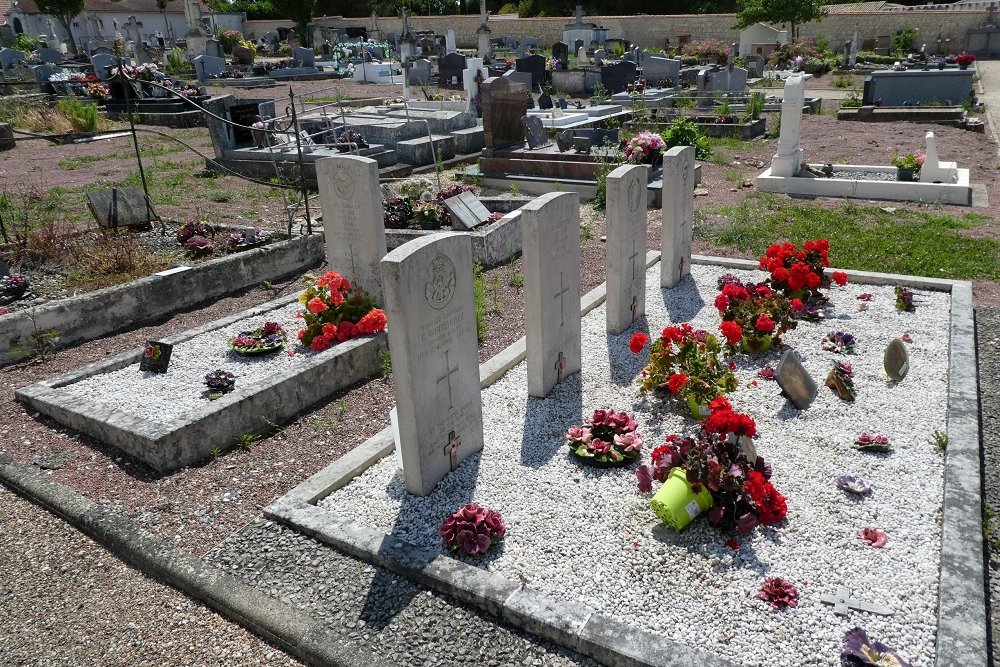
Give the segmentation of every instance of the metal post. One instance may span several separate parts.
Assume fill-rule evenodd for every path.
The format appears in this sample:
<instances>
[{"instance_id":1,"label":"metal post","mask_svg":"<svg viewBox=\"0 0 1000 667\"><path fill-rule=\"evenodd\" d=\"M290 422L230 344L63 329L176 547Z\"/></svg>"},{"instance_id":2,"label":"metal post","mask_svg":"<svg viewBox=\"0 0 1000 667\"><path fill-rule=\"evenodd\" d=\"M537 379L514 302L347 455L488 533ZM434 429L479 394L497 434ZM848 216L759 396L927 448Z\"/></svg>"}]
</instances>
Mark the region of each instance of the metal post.
<instances>
[{"instance_id":1,"label":"metal post","mask_svg":"<svg viewBox=\"0 0 1000 667\"><path fill-rule=\"evenodd\" d=\"M312 231L311 218L308 197L308 193L305 179L303 155L302 150L301 139L299 132L298 118L295 106L294 95L291 85L289 85L289 93L291 104L291 110L293 129L295 134L298 158L298 163L300 171L300 179L303 201L305 208L307 234L311 235Z\"/></svg>"},{"instance_id":2,"label":"metal post","mask_svg":"<svg viewBox=\"0 0 1000 667\"><path fill-rule=\"evenodd\" d=\"M139 145L134 123L134 114L136 113L137 105L133 106L130 104L131 98L129 93L130 89L129 80L124 71L123 59L118 55L118 79L123 88L131 133L141 181L144 193L144 197L146 208L147 223L151 225L153 212L152 208ZM165 223L160 218L161 235L166 235Z\"/></svg>"}]
</instances>

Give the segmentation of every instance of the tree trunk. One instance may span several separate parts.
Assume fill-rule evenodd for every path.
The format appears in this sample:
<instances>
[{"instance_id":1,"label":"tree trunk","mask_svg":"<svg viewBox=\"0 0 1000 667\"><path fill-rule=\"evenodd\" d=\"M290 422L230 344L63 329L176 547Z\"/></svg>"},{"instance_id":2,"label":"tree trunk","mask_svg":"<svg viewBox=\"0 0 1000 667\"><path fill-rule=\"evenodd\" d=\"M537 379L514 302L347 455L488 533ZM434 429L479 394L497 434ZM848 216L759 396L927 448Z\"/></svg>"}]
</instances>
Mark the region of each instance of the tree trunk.
<instances>
[{"instance_id":1,"label":"tree trunk","mask_svg":"<svg viewBox=\"0 0 1000 667\"><path fill-rule=\"evenodd\" d=\"M62 17L56 17L60 22L66 31L69 43L69 50L75 55L78 53L76 43L72 33L72 16L68 20Z\"/></svg>"}]
</instances>

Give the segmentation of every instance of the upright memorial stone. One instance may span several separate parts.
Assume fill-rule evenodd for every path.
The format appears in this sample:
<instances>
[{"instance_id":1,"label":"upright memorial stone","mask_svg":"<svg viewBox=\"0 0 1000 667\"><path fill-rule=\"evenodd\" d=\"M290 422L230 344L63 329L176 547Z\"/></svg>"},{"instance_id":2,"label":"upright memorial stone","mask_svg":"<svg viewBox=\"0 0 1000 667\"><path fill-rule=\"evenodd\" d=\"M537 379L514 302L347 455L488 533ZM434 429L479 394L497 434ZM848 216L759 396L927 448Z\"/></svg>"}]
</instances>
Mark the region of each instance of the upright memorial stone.
<instances>
[{"instance_id":1,"label":"upright memorial stone","mask_svg":"<svg viewBox=\"0 0 1000 667\"><path fill-rule=\"evenodd\" d=\"M378 264L387 252L381 191L378 178L378 164L375 160L358 156L336 156L318 160L316 164L317 178L322 209L328 269L340 272L363 289L379 304L384 300Z\"/></svg>"},{"instance_id":2,"label":"upright memorial stone","mask_svg":"<svg viewBox=\"0 0 1000 667\"><path fill-rule=\"evenodd\" d=\"M646 165L622 165L611 172L606 178L607 202L607 276L606 323L608 333L618 334L627 329L635 319L644 313L646 261L646 185L650 167Z\"/></svg>"},{"instance_id":3,"label":"upright memorial stone","mask_svg":"<svg viewBox=\"0 0 1000 667\"><path fill-rule=\"evenodd\" d=\"M482 105L485 149L483 155L491 158L496 150L515 147L519 148L524 145L524 131L520 119L526 115L527 107L525 92L521 87L512 85L507 77L494 77L484 81L480 86Z\"/></svg>"},{"instance_id":4,"label":"upright memorial stone","mask_svg":"<svg viewBox=\"0 0 1000 667\"><path fill-rule=\"evenodd\" d=\"M580 263L579 220L579 194L571 192L547 193L521 208L527 357L528 391L530 396L545 397L564 377L581 370Z\"/></svg>"},{"instance_id":5,"label":"upright memorial stone","mask_svg":"<svg viewBox=\"0 0 1000 667\"><path fill-rule=\"evenodd\" d=\"M772 160L771 171L771 176L782 177L791 177L796 175L800 168L802 160L802 152L800 146L800 137L804 98L804 77L800 74L792 74L785 81L781 111L778 149Z\"/></svg>"},{"instance_id":6,"label":"upright memorial stone","mask_svg":"<svg viewBox=\"0 0 1000 667\"><path fill-rule=\"evenodd\" d=\"M410 493L425 496L466 457L482 450L484 438L474 300L472 246L469 236L455 233L437 234L407 243L388 254L381 262L381 275L385 288L385 309L391 322L388 335L393 364L394 391L396 400L399 450L406 488Z\"/></svg>"},{"instance_id":7,"label":"upright memorial stone","mask_svg":"<svg viewBox=\"0 0 1000 667\"><path fill-rule=\"evenodd\" d=\"M663 159L662 221L661 244L661 288L671 288L678 284L683 277L690 274L691 252L693 228L693 204L695 149L690 146L677 146L668 150Z\"/></svg>"}]
</instances>

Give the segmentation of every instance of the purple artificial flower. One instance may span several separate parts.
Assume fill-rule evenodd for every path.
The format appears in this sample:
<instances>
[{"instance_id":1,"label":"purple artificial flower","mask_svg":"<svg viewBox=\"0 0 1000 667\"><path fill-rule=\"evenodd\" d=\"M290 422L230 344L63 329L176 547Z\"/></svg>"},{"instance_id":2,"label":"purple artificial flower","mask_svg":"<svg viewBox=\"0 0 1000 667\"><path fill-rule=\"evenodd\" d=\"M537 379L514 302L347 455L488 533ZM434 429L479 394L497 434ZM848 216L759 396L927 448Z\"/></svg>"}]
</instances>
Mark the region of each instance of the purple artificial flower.
<instances>
[{"instance_id":1,"label":"purple artificial flower","mask_svg":"<svg viewBox=\"0 0 1000 667\"><path fill-rule=\"evenodd\" d=\"M636 471L636 475L638 482L639 491L645 493L650 493L652 489L653 470L648 465L642 464Z\"/></svg>"},{"instance_id":2,"label":"purple artificial flower","mask_svg":"<svg viewBox=\"0 0 1000 667\"><path fill-rule=\"evenodd\" d=\"M856 627L844 634L841 656L841 663L843 667L912 667L910 663L906 661L893 650L879 642L871 641L863 629Z\"/></svg>"},{"instance_id":3,"label":"purple artificial flower","mask_svg":"<svg viewBox=\"0 0 1000 667\"><path fill-rule=\"evenodd\" d=\"M872 487L862 478L848 475L844 475L837 478L837 484L840 489L854 494L866 496L871 493Z\"/></svg>"}]
</instances>

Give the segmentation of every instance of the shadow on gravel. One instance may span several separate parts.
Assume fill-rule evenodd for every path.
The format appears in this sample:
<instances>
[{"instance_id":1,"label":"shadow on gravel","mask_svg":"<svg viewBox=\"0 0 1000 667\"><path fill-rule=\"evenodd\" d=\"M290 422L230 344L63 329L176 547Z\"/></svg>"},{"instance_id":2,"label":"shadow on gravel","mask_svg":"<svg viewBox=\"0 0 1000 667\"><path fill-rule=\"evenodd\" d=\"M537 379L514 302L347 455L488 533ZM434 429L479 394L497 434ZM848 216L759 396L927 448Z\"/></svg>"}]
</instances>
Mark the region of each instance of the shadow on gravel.
<instances>
[{"instance_id":1,"label":"shadow on gravel","mask_svg":"<svg viewBox=\"0 0 1000 667\"><path fill-rule=\"evenodd\" d=\"M612 382L619 387L629 386L636 380L648 361L649 354L648 347L653 341L651 340L645 349L638 354L633 354L628 348L632 334L640 332L650 336L650 329L648 321L644 314L635 319L630 327L620 334L607 334L608 358L612 360L610 374Z\"/></svg>"},{"instance_id":2,"label":"shadow on gravel","mask_svg":"<svg viewBox=\"0 0 1000 667\"><path fill-rule=\"evenodd\" d=\"M692 276L686 275L675 288L661 290L664 305L672 323L688 322L698 314L705 304L703 299Z\"/></svg>"},{"instance_id":3,"label":"shadow on gravel","mask_svg":"<svg viewBox=\"0 0 1000 667\"><path fill-rule=\"evenodd\" d=\"M560 449L565 449L564 434L569 427L582 424L582 372L577 372L565 378L552 389L546 398L527 397L521 452L521 464L537 469L547 464Z\"/></svg>"}]
</instances>

